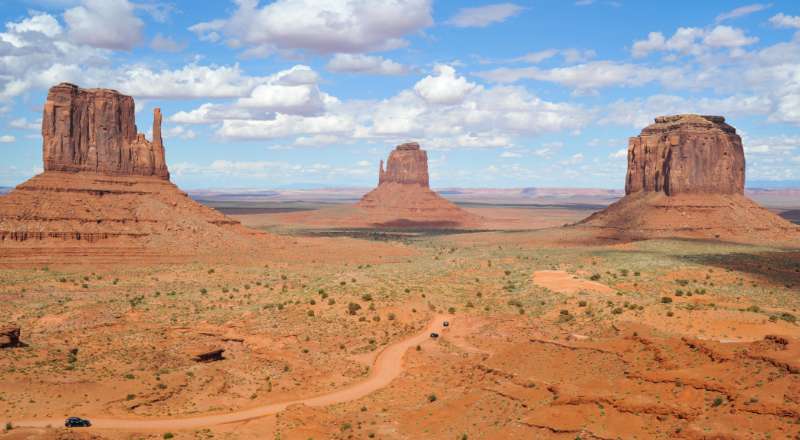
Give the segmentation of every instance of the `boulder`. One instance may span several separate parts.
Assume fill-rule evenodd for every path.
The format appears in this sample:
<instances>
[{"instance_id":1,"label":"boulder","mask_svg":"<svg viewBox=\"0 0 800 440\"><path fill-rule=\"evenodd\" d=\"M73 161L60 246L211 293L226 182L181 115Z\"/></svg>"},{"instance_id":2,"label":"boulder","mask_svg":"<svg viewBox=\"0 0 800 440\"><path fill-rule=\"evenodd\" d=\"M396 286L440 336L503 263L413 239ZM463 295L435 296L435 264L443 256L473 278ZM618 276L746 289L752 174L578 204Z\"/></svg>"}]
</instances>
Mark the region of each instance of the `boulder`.
<instances>
[{"instance_id":1,"label":"boulder","mask_svg":"<svg viewBox=\"0 0 800 440\"><path fill-rule=\"evenodd\" d=\"M199 351L192 357L195 362L211 362L224 360L223 354L225 349L218 348L216 349L206 349Z\"/></svg>"},{"instance_id":2,"label":"boulder","mask_svg":"<svg viewBox=\"0 0 800 440\"><path fill-rule=\"evenodd\" d=\"M626 182L626 195L642 191L661 192L670 195L690 193L744 194L745 158L741 139L734 128L726 123L724 117L684 114L656 118L655 123L643 129L640 135L630 138L628 150L628 168Z\"/></svg>"},{"instance_id":3,"label":"boulder","mask_svg":"<svg viewBox=\"0 0 800 440\"><path fill-rule=\"evenodd\" d=\"M137 132L135 120L135 106L133 98L109 89L83 89L70 83L62 83L50 89L44 107L42 124L44 171L62 171L69 172L88 171L113 175L157 176L163 179L169 179L169 174L165 161L163 144L161 138L161 109L154 110L153 141L148 141L143 134Z\"/></svg>"},{"instance_id":4,"label":"boulder","mask_svg":"<svg viewBox=\"0 0 800 440\"><path fill-rule=\"evenodd\" d=\"M12 325L6 325L4 326L0 326L0 348L11 348L21 346L20 335L21 331L20 327Z\"/></svg>"}]
</instances>

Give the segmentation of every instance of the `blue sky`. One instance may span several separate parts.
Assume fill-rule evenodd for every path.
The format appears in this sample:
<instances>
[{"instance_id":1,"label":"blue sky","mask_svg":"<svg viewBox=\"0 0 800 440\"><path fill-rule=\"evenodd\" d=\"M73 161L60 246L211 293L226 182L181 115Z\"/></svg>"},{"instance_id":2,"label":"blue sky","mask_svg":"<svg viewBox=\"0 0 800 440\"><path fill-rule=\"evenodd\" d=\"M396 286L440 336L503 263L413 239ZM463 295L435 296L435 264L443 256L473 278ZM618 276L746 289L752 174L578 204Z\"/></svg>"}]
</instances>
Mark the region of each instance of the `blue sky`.
<instances>
[{"instance_id":1,"label":"blue sky","mask_svg":"<svg viewBox=\"0 0 800 440\"><path fill-rule=\"evenodd\" d=\"M416 139L429 153L433 187L518 187L537 186L622 188L624 179L626 142L657 115L692 112L724 115L744 138L750 183L800 181L800 3L793 1L752 2L744 1L672 1L668 8L660 1L550 0L510 2L410 0L221 0L216 2L132 0L4 0L0 16L0 185L14 185L41 171L40 112L48 87L64 80L86 87L113 87L136 98L138 127L148 133L154 106L162 107L168 163L176 183L185 188L374 186L379 162L398 143Z\"/></svg>"}]
</instances>

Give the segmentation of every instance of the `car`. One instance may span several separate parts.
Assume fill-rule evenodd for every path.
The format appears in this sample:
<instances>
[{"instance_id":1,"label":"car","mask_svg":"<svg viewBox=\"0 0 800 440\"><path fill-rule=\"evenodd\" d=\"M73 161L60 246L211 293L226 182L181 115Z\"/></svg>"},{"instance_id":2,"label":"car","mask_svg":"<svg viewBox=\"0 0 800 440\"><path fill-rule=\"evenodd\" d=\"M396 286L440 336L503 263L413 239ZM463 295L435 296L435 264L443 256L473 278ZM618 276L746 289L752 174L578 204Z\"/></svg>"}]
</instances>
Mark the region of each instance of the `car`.
<instances>
[{"instance_id":1,"label":"car","mask_svg":"<svg viewBox=\"0 0 800 440\"><path fill-rule=\"evenodd\" d=\"M89 420L78 417L70 417L65 420L65 427L91 427L91 423Z\"/></svg>"},{"instance_id":2,"label":"car","mask_svg":"<svg viewBox=\"0 0 800 440\"><path fill-rule=\"evenodd\" d=\"M444 321L442 325L444 326L442 327L449 327L450 323L449 325L449 321Z\"/></svg>"},{"instance_id":3,"label":"car","mask_svg":"<svg viewBox=\"0 0 800 440\"><path fill-rule=\"evenodd\" d=\"M439 337L439 334L435 332L432 332L430 335L431 338L435 338L434 339Z\"/></svg>"}]
</instances>

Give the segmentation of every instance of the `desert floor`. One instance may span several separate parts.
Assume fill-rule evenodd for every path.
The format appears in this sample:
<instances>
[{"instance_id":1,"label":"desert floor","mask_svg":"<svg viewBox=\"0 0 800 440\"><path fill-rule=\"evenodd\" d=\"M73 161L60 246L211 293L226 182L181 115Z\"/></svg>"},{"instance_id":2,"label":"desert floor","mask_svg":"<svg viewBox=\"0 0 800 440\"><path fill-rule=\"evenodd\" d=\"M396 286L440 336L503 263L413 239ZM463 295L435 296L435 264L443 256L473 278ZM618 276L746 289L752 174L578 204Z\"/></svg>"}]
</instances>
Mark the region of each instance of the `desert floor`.
<instances>
[{"instance_id":1,"label":"desert floor","mask_svg":"<svg viewBox=\"0 0 800 440\"><path fill-rule=\"evenodd\" d=\"M333 257L315 259L285 251L279 256L264 255L247 263L192 261L158 264L77 265L70 261L38 267L0 269L0 303L3 319L21 325L24 347L0 349L0 422L9 421L1 439L370 439L659 439L800 439L800 249L682 240L655 240L626 243L589 243L556 227L582 218L584 209L469 208L506 222L507 230L474 233L322 230ZM286 221L298 213L236 213L247 225L313 240L319 228L305 230ZM97 420L96 427L65 430L56 424L69 415ZM203 363L192 360L197 353L224 348L224 360ZM387 249L395 250L390 258L378 258Z\"/></svg>"}]
</instances>

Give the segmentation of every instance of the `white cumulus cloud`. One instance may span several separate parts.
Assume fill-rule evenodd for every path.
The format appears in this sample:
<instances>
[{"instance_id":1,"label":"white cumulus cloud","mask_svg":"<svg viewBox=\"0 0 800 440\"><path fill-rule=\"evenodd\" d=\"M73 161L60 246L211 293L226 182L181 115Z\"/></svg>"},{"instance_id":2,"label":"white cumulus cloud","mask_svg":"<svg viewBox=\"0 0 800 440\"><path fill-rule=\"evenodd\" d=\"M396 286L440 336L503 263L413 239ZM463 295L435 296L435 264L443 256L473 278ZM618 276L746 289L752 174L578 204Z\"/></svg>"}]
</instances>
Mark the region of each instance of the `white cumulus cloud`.
<instances>
[{"instance_id":1,"label":"white cumulus cloud","mask_svg":"<svg viewBox=\"0 0 800 440\"><path fill-rule=\"evenodd\" d=\"M492 4L479 7L467 8L460 9L455 16L448 20L446 23L456 27L485 27L491 24L502 22L522 12L524 8L518 5L511 3L501 3L497 4Z\"/></svg>"},{"instance_id":2,"label":"white cumulus cloud","mask_svg":"<svg viewBox=\"0 0 800 440\"><path fill-rule=\"evenodd\" d=\"M74 42L100 48L123 50L130 50L140 42L143 23L134 13L134 6L127 0L83 0L81 4L64 12L64 18L68 26L68 35Z\"/></svg>"},{"instance_id":3,"label":"white cumulus cloud","mask_svg":"<svg viewBox=\"0 0 800 440\"><path fill-rule=\"evenodd\" d=\"M457 76L454 68L447 65L437 65L434 69L436 76L427 76L414 85L414 90L424 99L429 103L438 104L455 104L461 102L468 93L478 87L475 83L468 82L464 76Z\"/></svg>"},{"instance_id":4,"label":"white cumulus cloud","mask_svg":"<svg viewBox=\"0 0 800 440\"><path fill-rule=\"evenodd\" d=\"M407 73L408 69L403 65L392 60L377 56L372 56L361 54L348 54L340 53L335 55L326 65L326 69L332 72L338 72L359 73L379 75L402 75Z\"/></svg>"},{"instance_id":5,"label":"white cumulus cloud","mask_svg":"<svg viewBox=\"0 0 800 440\"><path fill-rule=\"evenodd\" d=\"M275 50L287 50L302 49L320 53L357 53L398 48L406 45L405 36L433 24L431 0L393 0L377 5L372 0L279 0L260 6L258 0L237 0L237 10L228 18L195 24L190 29L202 39L213 41L225 35L232 46L249 46L252 54L265 54Z\"/></svg>"}]
</instances>

